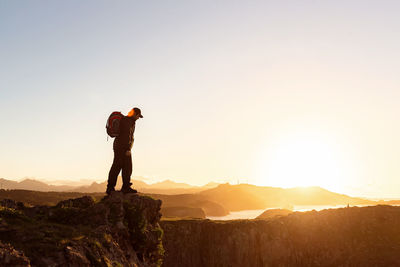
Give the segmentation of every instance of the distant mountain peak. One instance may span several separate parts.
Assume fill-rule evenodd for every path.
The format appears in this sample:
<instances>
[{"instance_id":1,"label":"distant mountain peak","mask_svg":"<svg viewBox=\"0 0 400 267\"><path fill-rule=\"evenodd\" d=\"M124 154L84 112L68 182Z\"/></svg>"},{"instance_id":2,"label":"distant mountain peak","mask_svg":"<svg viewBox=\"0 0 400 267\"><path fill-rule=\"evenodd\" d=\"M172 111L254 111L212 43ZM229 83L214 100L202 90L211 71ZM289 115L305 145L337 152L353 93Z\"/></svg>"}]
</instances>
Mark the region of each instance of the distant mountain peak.
<instances>
[{"instance_id":1,"label":"distant mountain peak","mask_svg":"<svg viewBox=\"0 0 400 267\"><path fill-rule=\"evenodd\" d=\"M166 180L152 184L152 187L157 188L191 188L196 187L185 183L183 183L175 182L171 180L168 179Z\"/></svg>"}]
</instances>

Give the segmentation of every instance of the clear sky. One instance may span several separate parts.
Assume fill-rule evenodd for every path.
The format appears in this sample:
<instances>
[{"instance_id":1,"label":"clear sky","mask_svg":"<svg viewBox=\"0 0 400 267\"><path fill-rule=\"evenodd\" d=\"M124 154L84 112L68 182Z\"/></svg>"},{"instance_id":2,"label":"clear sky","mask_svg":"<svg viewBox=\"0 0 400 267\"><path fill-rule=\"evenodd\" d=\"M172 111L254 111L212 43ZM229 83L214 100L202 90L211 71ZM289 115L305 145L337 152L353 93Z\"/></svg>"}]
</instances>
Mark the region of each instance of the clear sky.
<instances>
[{"instance_id":1,"label":"clear sky","mask_svg":"<svg viewBox=\"0 0 400 267\"><path fill-rule=\"evenodd\" d=\"M111 111L118 110L126 114L134 105L141 108L145 118L137 122L134 149L134 175L148 177L150 181L168 179L195 184L204 184L210 181L227 182L247 182L261 185L286 187L316 185L339 192L360 196L400 197L400 104L400 5L397 1L137 1L0 1L0 111L2 115L0 146L0 177L17 180L28 177L77 180L81 179L106 180L112 160L112 140L107 141L104 124Z\"/></svg>"}]
</instances>

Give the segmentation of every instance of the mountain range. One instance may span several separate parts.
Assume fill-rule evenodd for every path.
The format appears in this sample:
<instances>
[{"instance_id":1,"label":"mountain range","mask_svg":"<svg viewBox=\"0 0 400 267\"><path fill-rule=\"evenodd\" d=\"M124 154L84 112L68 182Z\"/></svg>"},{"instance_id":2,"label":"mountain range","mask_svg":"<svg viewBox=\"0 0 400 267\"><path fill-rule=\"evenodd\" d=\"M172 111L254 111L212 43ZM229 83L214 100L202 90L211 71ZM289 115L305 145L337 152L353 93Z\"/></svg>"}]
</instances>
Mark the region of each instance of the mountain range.
<instances>
[{"instance_id":1,"label":"mountain range","mask_svg":"<svg viewBox=\"0 0 400 267\"><path fill-rule=\"evenodd\" d=\"M0 179L0 189L14 189L29 190L45 192L69 192L92 193L105 192L106 190L107 182L94 182L90 184L77 186L71 185L52 185L39 180L28 178L18 182L1 178ZM135 177L132 181L135 188L144 193L165 194L173 194L194 193L217 186L217 183L209 183L203 186L194 186L184 183L178 183L171 180L167 180L151 184L149 184L139 179L142 177ZM121 180L119 177L116 187L117 189L121 188ZM63 182L69 184L68 180Z\"/></svg>"},{"instance_id":2,"label":"mountain range","mask_svg":"<svg viewBox=\"0 0 400 267\"><path fill-rule=\"evenodd\" d=\"M291 209L295 206L322 205L362 205L377 204L377 202L362 198L353 197L329 191L320 187L310 187L284 188L259 186L248 184L231 185L229 184L221 184L214 188L202 191L198 194L205 196L209 200L220 204L228 210L231 211L238 211L248 209L249 205L254 209L276 208L278 207Z\"/></svg>"},{"instance_id":3,"label":"mountain range","mask_svg":"<svg viewBox=\"0 0 400 267\"><path fill-rule=\"evenodd\" d=\"M329 191L320 187L312 187L284 188L260 186L245 184L234 185L210 183L204 186L193 186L168 180L152 184L148 184L138 179L133 179L133 186L142 194L149 195L154 198L162 200L162 212L164 217L192 217L223 216L235 211L278 208L291 210L296 206L307 206L364 205L374 205L381 204L400 205L400 200L384 201L377 201L349 196ZM0 179L0 189L8 189L0 191L0 199L9 198L32 205L51 204L68 198L89 195L98 198L103 196L106 188L106 182L100 183L94 182L87 186L49 185L40 181L29 179L17 182L4 179ZM117 183L117 190L122 184Z\"/></svg>"}]
</instances>

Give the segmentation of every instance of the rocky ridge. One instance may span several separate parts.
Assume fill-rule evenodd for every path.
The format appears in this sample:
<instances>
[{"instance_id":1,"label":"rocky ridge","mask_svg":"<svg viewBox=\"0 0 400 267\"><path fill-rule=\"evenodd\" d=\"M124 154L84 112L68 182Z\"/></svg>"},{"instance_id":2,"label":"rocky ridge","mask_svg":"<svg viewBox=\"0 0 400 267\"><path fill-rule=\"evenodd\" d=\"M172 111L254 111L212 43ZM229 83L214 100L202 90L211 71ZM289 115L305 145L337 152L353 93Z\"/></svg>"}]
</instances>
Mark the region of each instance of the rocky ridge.
<instances>
[{"instance_id":1,"label":"rocky ridge","mask_svg":"<svg viewBox=\"0 0 400 267\"><path fill-rule=\"evenodd\" d=\"M106 197L96 203L93 198L87 196L75 199L71 199L59 202L56 206L44 206L26 207L21 203L5 199L0 202L0 266L119 266L141 266L145 267L160 266L162 262L163 250L161 239L163 232L159 226L161 201L135 194L123 194L115 191L111 196Z\"/></svg>"},{"instance_id":2,"label":"rocky ridge","mask_svg":"<svg viewBox=\"0 0 400 267\"><path fill-rule=\"evenodd\" d=\"M286 216L294 212L292 210L284 209L270 209L265 211L260 215L255 218L258 219L272 219L283 216Z\"/></svg>"}]
</instances>

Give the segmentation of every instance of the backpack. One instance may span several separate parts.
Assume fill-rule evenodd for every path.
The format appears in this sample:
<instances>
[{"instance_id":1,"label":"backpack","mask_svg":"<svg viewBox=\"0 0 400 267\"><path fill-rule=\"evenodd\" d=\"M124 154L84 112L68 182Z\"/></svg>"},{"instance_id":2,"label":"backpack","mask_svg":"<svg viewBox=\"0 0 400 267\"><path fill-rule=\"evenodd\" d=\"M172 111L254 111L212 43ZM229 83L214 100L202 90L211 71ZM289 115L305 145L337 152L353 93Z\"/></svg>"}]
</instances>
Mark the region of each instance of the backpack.
<instances>
[{"instance_id":1,"label":"backpack","mask_svg":"<svg viewBox=\"0 0 400 267\"><path fill-rule=\"evenodd\" d=\"M124 117L121 112L113 111L108 118L106 125L106 130L108 135L113 138L119 135L119 131L120 123L121 119Z\"/></svg>"}]
</instances>

